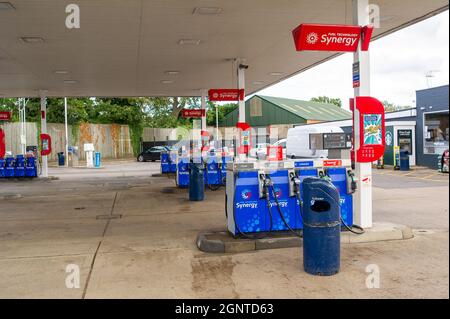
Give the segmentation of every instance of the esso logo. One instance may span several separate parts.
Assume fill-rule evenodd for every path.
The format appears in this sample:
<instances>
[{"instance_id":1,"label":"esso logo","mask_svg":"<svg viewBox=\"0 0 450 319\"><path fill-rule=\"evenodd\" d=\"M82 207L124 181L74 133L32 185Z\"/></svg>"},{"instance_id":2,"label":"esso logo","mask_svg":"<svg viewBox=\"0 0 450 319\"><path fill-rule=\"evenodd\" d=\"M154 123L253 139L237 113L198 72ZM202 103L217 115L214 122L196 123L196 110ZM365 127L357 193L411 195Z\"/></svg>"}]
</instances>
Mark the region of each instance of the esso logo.
<instances>
[{"instance_id":1,"label":"esso logo","mask_svg":"<svg viewBox=\"0 0 450 319\"><path fill-rule=\"evenodd\" d=\"M246 189L242 191L241 196L244 200L247 200L251 198L252 194L250 190Z\"/></svg>"},{"instance_id":2,"label":"esso logo","mask_svg":"<svg viewBox=\"0 0 450 319\"><path fill-rule=\"evenodd\" d=\"M314 44L318 41L319 37L318 37L317 33L313 32L311 32L307 35L306 40L308 44Z\"/></svg>"}]
</instances>

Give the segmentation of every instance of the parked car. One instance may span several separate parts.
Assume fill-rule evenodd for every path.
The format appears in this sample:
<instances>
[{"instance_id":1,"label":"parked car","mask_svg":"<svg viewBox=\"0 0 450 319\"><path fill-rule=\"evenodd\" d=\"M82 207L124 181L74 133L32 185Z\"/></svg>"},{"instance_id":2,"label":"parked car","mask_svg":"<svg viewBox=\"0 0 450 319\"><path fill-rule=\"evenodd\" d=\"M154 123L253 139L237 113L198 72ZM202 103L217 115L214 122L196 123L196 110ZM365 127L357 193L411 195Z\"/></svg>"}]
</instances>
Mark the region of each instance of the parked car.
<instances>
[{"instance_id":1,"label":"parked car","mask_svg":"<svg viewBox=\"0 0 450 319\"><path fill-rule=\"evenodd\" d=\"M151 161L153 162L157 160L160 160L161 154L164 151L171 151L170 147L166 146L154 146L140 153L137 158L138 162L142 162Z\"/></svg>"},{"instance_id":2,"label":"parked car","mask_svg":"<svg viewBox=\"0 0 450 319\"><path fill-rule=\"evenodd\" d=\"M269 144L267 143L258 143L254 148L250 149L249 156L252 157L261 158L265 158L265 157L267 153L267 148Z\"/></svg>"}]
</instances>

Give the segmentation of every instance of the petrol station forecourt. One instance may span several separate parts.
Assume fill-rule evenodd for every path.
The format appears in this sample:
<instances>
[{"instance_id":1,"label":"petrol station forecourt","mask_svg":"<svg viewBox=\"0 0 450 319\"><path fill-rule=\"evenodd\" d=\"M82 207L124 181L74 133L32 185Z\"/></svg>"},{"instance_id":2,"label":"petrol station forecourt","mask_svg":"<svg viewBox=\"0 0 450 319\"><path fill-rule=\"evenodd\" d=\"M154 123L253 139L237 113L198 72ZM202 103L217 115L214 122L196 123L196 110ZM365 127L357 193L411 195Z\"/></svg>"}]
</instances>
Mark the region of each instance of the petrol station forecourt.
<instances>
[{"instance_id":1,"label":"petrol station forecourt","mask_svg":"<svg viewBox=\"0 0 450 319\"><path fill-rule=\"evenodd\" d=\"M209 60L201 53L194 62L192 53L161 59L163 51L175 52L181 47L195 48L213 40L208 34L203 34L206 40L184 39L177 41L176 48L162 46L153 59L160 62L167 77L170 63L197 63L196 68L178 66L177 76L186 78L155 80L155 75L144 75L138 64L160 69L142 57L148 48L141 33L135 70L123 75L126 79L119 88L117 80L94 82L100 74L67 71L82 78L60 86L55 79L30 81L23 87L0 77L0 97L39 97L41 114L39 148L34 155L16 156L15 171L5 159L4 172L16 174L0 179L0 241L0 298L448 298L448 175L417 166L411 170L375 169L385 150L385 113L383 104L370 94L370 42L406 26L448 9L448 3L433 0L418 9L385 5L380 8L402 18L378 28L371 23L366 0L353 0L348 8L351 18L342 20L330 13L309 24L308 15L314 16L321 6L310 4L300 20L293 14L280 28L290 36L277 50L258 47L255 52L264 52L259 59L238 50L207 71ZM113 96L116 90L120 96L184 95L200 97L201 110L182 111L183 116L197 118L182 147L162 150L160 161L139 163L134 159L103 160L91 142L84 145L85 158L79 166L63 167L48 160L54 142L47 128L47 98L71 96ZM311 151L325 151L326 157L287 158L280 147L269 146L263 158L249 156L255 130L246 122L245 96L344 52L351 52L354 57L354 96L351 100L353 134L325 129L304 133ZM213 147L215 132L206 133L206 100L213 101L236 101L238 105L238 123L232 133L233 147ZM186 9L202 25L222 29L208 18L223 18L231 8L224 0L215 14L212 9L177 1L161 9L148 4L140 8L130 5L132 13L124 12L126 21L141 12L140 26L150 23L151 9L169 15ZM45 47L52 37L43 34L37 46L43 55L28 56L10 42L0 48L24 64L35 63L51 52ZM266 0L258 5L278 17L284 16ZM231 68L234 76L211 81L216 73ZM28 14L27 7L18 1L11 11ZM110 13L119 15L127 5L123 0ZM285 58L285 65L269 57L277 53ZM261 72L277 74L258 82ZM96 7L81 7L81 12L95 13ZM56 66L45 60L41 67L55 70ZM277 32L267 34L270 41L280 40ZM80 277L67 281L73 268ZM103 64L110 67L117 62L108 57ZM82 24L79 33L91 41L94 37L86 35ZM40 18L46 11L40 7L35 13ZM99 25L87 23L87 29L96 30ZM119 56L119 69L128 63ZM108 44L99 41L97 48L107 48ZM59 50L52 51L52 55L63 58ZM270 73L268 67L284 71ZM331 10L336 5L323 1ZM4 142L1 151L6 154L7 146ZM187 21L180 21L178 27L187 25ZM59 49L71 47L64 42ZM169 29L166 38L174 37Z\"/></svg>"}]
</instances>

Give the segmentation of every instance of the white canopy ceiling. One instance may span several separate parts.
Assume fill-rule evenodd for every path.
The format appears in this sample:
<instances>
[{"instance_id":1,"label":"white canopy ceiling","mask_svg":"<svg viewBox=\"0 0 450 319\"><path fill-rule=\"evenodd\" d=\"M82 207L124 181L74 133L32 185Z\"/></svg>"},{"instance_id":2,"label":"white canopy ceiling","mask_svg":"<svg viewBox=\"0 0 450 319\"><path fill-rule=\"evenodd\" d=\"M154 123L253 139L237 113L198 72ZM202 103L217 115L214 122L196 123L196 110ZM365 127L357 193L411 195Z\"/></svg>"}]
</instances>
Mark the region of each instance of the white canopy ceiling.
<instances>
[{"instance_id":1,"label":"white canopy ceiling","mask_svg":"<svg viewBox=\"0 0 450 319\"><path fill-rule=\"evenodd\" d=\"M236 87L236 76L229 58L244 58L250 67L246 73L247 93L251 93L313 66L331 57L329 52L295 52L291 31L301 23L321 23L352 24L352 0L346 0L101 0L8 0L13 8L3 5L0 9L0 95L5 96L37 96L40 89L47 89L50 96L197 96L200 89ZM380 0L375 2L381 8L381 28L375 30L374 37L380 37L447 9L448 0ZM81 11L81 29L67 29L65 25L66 14L65 9L68 3L77 3ZM218 14L198 14L194 8L217 8ZM21 37L39 37L43 39L42 43L25 43ZM200 44L179 44L182 39L198 40ZM167 71L178 71L178 74L167 74Z\"/></svg>"}]
</instances>

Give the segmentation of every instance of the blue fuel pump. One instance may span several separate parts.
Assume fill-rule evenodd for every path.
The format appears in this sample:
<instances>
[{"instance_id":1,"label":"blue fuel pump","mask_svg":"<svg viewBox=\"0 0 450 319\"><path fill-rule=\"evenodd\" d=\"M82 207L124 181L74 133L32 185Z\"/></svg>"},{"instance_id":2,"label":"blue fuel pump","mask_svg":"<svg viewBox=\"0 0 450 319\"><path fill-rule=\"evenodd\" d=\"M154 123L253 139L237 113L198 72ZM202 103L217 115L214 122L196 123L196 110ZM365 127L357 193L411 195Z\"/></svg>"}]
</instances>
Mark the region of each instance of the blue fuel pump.
<instances>
[{"instance_id":1,"label":"blue fuel pump","mask_svg":"<svg viewBox=\"0 0 450 319\"><path fill-rule=\"evenodd\" d=\"M6 157L5 161L4 176L6 178L12 178L14 177L15 169L15 158L13 157Z\"/></svg>"},{"instance_id":2,"label":"blue fuel pump","mask_svg":"<svg viewBox=\"0 0 450 319\"><path fill-rule=\"evenodd\" d=\"M2 158L0 158L0 178L4 178L5 176L5 160Z\"/></svg>"},{"instance_id":3,"label":"blue fuel pump","mask_svg":"<svg viewBox=\"0 0 450 319\"><path fill-rule=\"evenodd\" d=\"M189 168L190 158L187 156L181 156L178 158L177 169L176 182L178 187L183 188L187 188L189 185Z\"/></svg>"},{"instance_id":4,"label":"blue fuel pump","mask_svg":"<svg viewBox=\"0 0 450 319\"><path fill-rule=\"evenodd\" d=\"M17 177L25 177L25 159L24 155L17 155L16 158L14 168L14 176Z\"/></svg>"},{"instance_id":5,"label":"blue fuel pump","mask_svg":"<svg viewBox=\"0 0 450 319\"><path fill-rule=\"evenodd\" d=\"M30 156L26 158L25 175L27 177L37 177L37 170L36 159L34 156Z\"/></svg>"}]
</instances>

